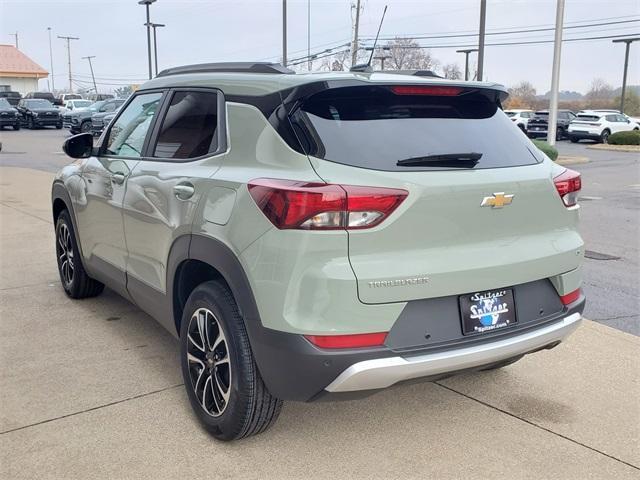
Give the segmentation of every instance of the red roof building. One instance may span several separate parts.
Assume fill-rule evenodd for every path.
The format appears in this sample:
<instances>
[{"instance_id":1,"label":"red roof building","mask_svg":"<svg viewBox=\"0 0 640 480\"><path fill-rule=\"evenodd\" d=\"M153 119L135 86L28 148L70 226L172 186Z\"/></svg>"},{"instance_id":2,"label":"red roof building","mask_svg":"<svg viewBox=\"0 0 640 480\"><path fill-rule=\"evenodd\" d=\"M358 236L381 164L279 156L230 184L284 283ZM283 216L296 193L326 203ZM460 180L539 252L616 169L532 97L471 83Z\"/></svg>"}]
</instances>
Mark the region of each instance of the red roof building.
<instances>
[{"instance_id":1,"label":"red roof building","mask_svg":"<svg viewBox=\"0 0 640 480\"><path fill-rule=\"evenodd\" d=\"M38 90L38 80L42 78L47 78L50 73L32 60L22 52L12 45L0 45L0 84L5 90L8 85L10 90L17 91L24 95L25 93Z\"/></svg>"}]
</instances>

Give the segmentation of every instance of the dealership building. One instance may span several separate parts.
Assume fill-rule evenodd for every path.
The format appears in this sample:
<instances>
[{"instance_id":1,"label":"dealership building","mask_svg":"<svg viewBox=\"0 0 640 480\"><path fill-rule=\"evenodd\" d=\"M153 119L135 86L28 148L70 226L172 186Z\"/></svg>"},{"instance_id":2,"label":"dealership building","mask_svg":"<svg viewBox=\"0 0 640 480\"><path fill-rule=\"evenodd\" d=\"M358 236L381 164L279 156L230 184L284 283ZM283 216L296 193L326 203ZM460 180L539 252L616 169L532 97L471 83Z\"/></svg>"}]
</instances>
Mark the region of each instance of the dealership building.
<instances>
[{"instance_id":1,"label":"dealership building","mask_svg":"<svg viewBox=\"0 0 640 480\"><path fill-rule=\"evenodd\" d=\"M15 47L11 45L0 44L0 89L5 90L19 91L22 95L32 91L38 91L38 81L43 78L47 78L49 74L48 72Z\"/></svg>"}]
</instances>

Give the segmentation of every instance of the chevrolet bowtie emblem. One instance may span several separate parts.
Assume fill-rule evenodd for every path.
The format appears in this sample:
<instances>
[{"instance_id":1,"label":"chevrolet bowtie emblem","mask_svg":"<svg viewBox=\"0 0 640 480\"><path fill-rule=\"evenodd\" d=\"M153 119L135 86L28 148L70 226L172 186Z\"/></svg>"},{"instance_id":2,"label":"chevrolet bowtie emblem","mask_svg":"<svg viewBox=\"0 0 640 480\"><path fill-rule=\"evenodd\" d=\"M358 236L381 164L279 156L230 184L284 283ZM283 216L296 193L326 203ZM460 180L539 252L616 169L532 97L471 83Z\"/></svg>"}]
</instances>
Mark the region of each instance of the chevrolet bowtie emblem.
<instances>
[{"instance_id":1,"label":"chevrolet bowtie emblem","mask_svg":"<svg viewBox=\"0 0 640 480\"><path fill-rule=\"evenodd\" d=\"M498 192L490 196L484 197L481 204L481 207L485 207L489 206L495 208L502 208L503 206L511 204L514 196L513 194L506 194L503 192Z\"/></svg>"}]
</instances>

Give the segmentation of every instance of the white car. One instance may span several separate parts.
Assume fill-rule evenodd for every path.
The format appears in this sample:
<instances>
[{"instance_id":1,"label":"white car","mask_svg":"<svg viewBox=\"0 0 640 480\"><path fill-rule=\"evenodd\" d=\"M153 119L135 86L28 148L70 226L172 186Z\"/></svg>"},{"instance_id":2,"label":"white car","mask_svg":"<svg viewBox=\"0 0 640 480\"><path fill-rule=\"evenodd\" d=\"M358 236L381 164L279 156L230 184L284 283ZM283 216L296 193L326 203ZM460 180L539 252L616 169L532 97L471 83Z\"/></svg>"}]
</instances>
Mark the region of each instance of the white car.
<instances>
[{"instance_id":1,"label":"white car","mask_svg":"<svg viewBox=\"0 0 640 480\"><path fill-rule=\"evenodd\" d=\"M568 135L572 143L576 143L582 139L588 139L595 140L602 143L608 143L608 138L611 134L623 131L640 130L640 125L622 114L596 110L592 111L581 111L569 125L568 130Z\"/></svg>"},{"instance_id":2,"label":"white car","mask_svg":"<svg viewBox=\"0 0 640 480\"><path fill-rule=\"evenodd\" d=\"M86 109L91 106L94 102L90 100L78 99L73 100L69 100L65 102L64 106L60 108L60 115L72 112Z\"/></svg>"},{"instance_id":3,"label":"white car","mask_svg":"<svg viewBox=\"0 0 640 480\"><path fill-rule=\"evenodd\" d=\"M532 110L520 109L510 109L504 111L517 126L524 132L526 132L528 120L534 116L534 112Z\"/></svg>"}]
</instances>

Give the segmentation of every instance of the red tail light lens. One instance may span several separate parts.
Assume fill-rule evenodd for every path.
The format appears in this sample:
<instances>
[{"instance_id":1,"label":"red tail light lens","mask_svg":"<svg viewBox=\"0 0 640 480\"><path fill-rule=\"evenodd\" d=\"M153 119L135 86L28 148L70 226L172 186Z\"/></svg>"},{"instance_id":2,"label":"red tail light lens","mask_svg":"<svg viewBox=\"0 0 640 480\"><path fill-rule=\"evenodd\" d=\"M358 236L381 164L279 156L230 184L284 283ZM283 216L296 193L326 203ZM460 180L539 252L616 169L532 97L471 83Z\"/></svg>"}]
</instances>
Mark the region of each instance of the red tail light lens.
<instances>
[{"instance_id":1,"label":"red tail light lens","mask_svg":"<svg viewBox=\"0 0 640 480\"><path fill-rule=\"evenodd\" d=\"M386 340L387 332L383 332L381 333L355 334L347 335L328 335L324 336L312 335L305 336L312 344L321 348L333 349L342 348L354 348L365 347L382 346Z\"/></svg>"},{"instance_id":2,"label":"red tail light lens","mask_svg":"<svg viewBox=\"0 0 640 480\"><path fill-rule=\"evenodd\" d=\"M441 96L456 96L460 94L463 89L459 87L437 86L423 86L401 85L391 87L392 92L397 95L418 95Z\"/></svg>"},{"instance_id":3,"label":"red tail light lens","mask_svg":"<svg viewBox=\"0 0 640 480\"><path fill-rule=\"evenodd\" d=\"M568 305L578 300L581 294L581 289L577 289L577 290L571 292L567 294L560 297L563 304L564 305Z\"/></svg>"},{"instance_id":4,"label":"red tail light lens","mask_svg":"<svg viewBox=\"0 0 640 480\"><path fill-rule=\"evenodd\" d=\"M275 179L254 179L248 185L250 194L257 205L271 222L280 229L328 230L343 229L359 229L370 228L380 223L397 208L408 195L407 191L399 189L301 182Z\"/></svg>"},{"instance_id":5,"label":"red tail light lens","mask_svg":"<svg viewBox=\"0 0 640 480\"><path fill-rule=\"evenodd\" d=\"M581 176L578 172L568 169L567 169L562 173L554 178L554 183L557 190L565 205L565 206L570 207L576 205L578 202L578 195L581 188Z\"/></svg>"}]
</instances>

